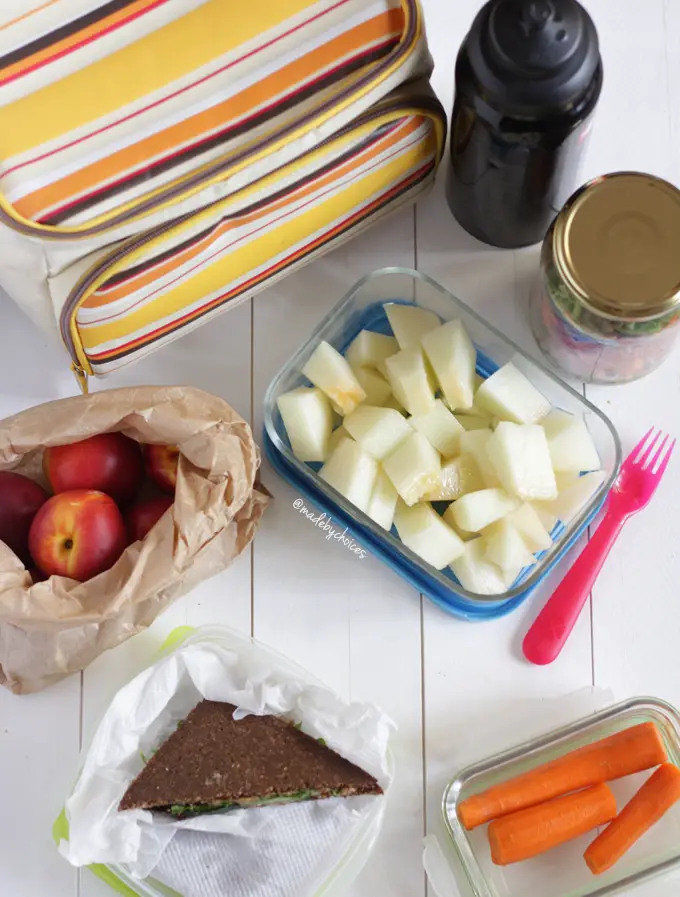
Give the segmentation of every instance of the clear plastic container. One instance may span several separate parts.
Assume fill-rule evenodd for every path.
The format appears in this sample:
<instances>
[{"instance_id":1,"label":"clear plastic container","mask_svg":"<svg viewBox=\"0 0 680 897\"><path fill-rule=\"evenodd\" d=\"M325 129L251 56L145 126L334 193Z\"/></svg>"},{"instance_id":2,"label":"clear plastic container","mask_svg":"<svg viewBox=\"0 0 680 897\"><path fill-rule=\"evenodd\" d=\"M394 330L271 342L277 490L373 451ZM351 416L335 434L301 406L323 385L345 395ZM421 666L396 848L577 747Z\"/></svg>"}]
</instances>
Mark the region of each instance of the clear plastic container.
<instances>
[{"instance_id":1,"label":"clear plastic container","mask_svg":"<svg viewBox=\"0 0 680 897\"><path fill-rule=\"evenodd\" d=\"M495 866L491 860L485 825L468 833L458 820L457 806L465 797L520 774L571 751L643 722L653 722L658 728L667 749L670 761L680 766L680 717L674 707L654 698L640 697L617 704L466 768L456 775L445 790L443 801L443 814L446 833L444 848L451 848L471 895L475 897L598 897L626 893L652 878L680 867L680 804L673 808L648 832L606 873L594 877L585 864L583 853L595 836L591 833L530 860L504 867ZM609 783L616 797L619 809L629 800L650 774L644 772ZM634 893L651 897L658 893L655 884ZM439 888L437 892L455 893L457 889L449 878L446 889Z\"/></svg>"},{"instance_id":2,"label":"clear plastic container","mask_svg":"<svg viewBox=\"0 0 680 897\"><path fill-rule=\"evenodd\" d=\"M444 610L469 620L482 620L498 617L516 608L538 585L581 534L600 509L618 473L621 461L621 446L613 425L601 412L537 361L529 356L439 284L417 271L400 268L388 268L372 272L358 282L323 321L273 380L265 396L263 446L268 459L276 471L304 497L318 507L351 536ZM387 301L418 305L435 312L442 320L461 319L478 350L477 373L486 378L503 364L512 361L556 407L584 416L597 448L606 477L601 487L577 517L566 526L559 523L553 532L553 544L532 567L524 571L510 589L500 595L479 595L462 588L449 569L437 571L404 546L394 530L388 534L317 475L321 465L302 463L293 455L277 406L279 395L302 385L310 385L300 371L319 343L325 340L342 353L363 328L390 333L383 305Z\"/></svg>"}]
</instances>

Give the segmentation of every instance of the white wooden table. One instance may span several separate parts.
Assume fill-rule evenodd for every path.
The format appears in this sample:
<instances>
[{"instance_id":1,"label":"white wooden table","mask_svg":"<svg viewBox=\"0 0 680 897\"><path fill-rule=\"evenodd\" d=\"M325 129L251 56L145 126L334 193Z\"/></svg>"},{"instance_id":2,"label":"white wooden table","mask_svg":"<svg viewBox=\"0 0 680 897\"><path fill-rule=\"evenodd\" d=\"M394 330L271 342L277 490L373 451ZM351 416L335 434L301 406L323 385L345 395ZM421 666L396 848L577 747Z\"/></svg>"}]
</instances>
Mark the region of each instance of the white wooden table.
<instances>
[{"instance_id":1,"label":"white wooden table","mask_svg":"<svg viewBox=\"0 0 680 897\"><path fill-rule=\"evenodd\" d=\"M346 697L380 703L398 723L398 776L383 835L372 859L351 890L352 897L425 897L426 887L421 861L422 837L438 819L443 785L455 768L457 752L493 719L509 718L528 699L544 701L591 684L612 688L617 698L650 693L680 705L680 507L680 462L675 462L649 510L629 523L595 588L591 601L559 660L547 668L532 667L521 658L521 638L547 594L545 589L509 618L474 625L444 615L371 556L363 560L325 537L292 507L297 494L264 465L263 480L276 497L252 548L235 566L176 604L150 630L101 658L87 670L40 695L18 698L0 688L0 892L11 897L106 897L111 891L87 871L79 875L57 855L49 833L76 771L79 752L114 693L147 663L164 635L177 624L225 623L250 633L295 659ZM534 346L526 321L527 293L537 265L537 249L498 252L475 241L461 230L447 211L440 179L434 193L416 209L401 212L369 233L157 354L107 381L107 385L191 383L224 397L261 432L263 395L272 376L352 283L370 269L384 265L416 266L442 283L526 347ZM680 183L680 0L587 0L600 31L606 76L583 178L620 169L644 170ZM75 385L61 350L48 344L5 296L0 295L0 417L40 401L73 394ZM661 370L633 386L587 389L587 396L612 417L627 450L653 424L680 435L680 350ZM433 83L448 112L451 107L455 53L479 5L478 0L425 0L428 30L436 67Z\"/></svg>"}]
</instances>

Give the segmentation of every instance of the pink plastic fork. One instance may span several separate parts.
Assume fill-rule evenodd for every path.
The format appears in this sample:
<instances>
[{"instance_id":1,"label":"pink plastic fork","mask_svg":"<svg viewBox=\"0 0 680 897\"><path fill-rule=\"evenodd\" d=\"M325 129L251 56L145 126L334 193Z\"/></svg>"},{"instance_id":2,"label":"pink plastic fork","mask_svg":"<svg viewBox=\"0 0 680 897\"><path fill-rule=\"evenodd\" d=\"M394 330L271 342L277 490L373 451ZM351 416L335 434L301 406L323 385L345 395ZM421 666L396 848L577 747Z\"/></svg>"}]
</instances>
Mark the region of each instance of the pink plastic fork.
<instances>
[{"instance_id":1,"label":"pink plastic fork","mask_svg":"<svg viewBox=\"0 0 680 897\"><path fill-rule=\"evenodd\" d=\"M653 435L652 427L628 456L608 497L605 516L584 550L548 601L530 628L523 642L523 651L528 660L537 665L549 664L558 656L571 632L605 561L624 524L630 516L646 507L656 490L670 460L676 440L667 445L670 436L658 432Z\"/></svg>"}]
</instances>

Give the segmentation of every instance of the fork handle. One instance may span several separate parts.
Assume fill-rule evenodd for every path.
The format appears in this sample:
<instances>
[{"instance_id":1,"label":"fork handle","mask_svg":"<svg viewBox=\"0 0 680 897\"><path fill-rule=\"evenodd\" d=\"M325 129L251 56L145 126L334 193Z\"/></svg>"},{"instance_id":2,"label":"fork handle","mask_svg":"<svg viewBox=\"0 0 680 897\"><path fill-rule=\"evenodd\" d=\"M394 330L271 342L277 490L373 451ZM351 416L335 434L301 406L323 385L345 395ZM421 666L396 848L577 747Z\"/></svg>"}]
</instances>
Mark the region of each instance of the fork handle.
<instances>
[{"instance_id":1,"label":"fork handle","mask_svg":"<svg viewBox=\"0 0 680 897\"><path fill-rule=\"evenodd\" d=\"M611 509L603 519L585 548L552 595L530 628L523 642L523 651L526 658L533 663L539 665L549 664L557 658L572 630L606 559L624 524L626 518Z\"/></svg>"}]
</instances>

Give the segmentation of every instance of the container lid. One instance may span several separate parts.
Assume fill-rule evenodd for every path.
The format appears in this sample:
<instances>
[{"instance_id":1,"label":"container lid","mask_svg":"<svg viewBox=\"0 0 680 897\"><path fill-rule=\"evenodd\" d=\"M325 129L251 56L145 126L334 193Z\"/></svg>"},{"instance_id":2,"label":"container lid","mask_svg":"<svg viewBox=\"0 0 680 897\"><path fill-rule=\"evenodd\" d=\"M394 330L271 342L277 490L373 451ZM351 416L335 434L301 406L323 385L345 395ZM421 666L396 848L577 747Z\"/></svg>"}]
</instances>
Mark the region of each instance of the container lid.
<instances>
[{"instance_id":1,"label":"container lid","mask_svg":"<svg viewBox=\"0 0 680 897\"><path fill-rule=\"evenodd\" d=\"M484 89L490 103L507 114L525 115L534 118L549 114L578 101L589 88L601 63L598 38L594 23L584 8L575 0L490 0L475 18L465 44L473 70Z\"/></svg>"},{"instance_id":2,"label":"container lid","mask_svg":"<svg viewBox=\"0 0 680 897\"><path fill-rule=\"evenodd\" d=\"M599 178L585 186L571 198L555 221L554 253L557 266L566 284L592 311L614 318L646 319L661 316L680 306L680 191L668 182L654 176L631 172L622 172Z\"/></svg>"}]
</instances>

